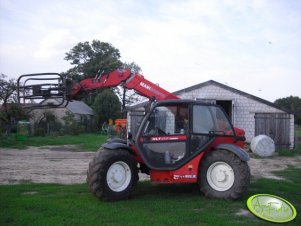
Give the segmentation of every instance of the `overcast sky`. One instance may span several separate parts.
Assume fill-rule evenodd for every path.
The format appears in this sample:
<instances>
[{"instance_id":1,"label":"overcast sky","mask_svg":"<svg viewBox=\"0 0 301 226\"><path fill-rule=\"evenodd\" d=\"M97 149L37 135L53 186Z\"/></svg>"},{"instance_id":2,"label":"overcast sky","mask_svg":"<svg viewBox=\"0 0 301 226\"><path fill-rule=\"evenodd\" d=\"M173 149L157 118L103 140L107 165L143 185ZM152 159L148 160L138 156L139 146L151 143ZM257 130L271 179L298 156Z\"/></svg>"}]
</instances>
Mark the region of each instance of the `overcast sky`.
<instances>
[{"instance_id":1,"label":"overcast sky","mask_svg":"<svg viewBox=\"0 0 301 226\"><path fill-rule=\"evenodd\" d=\"M169 91L174 91L206 81L213 80L270 101L291 95L301 97L301 0L269 0L265 1L239 0L218 1L210 0L99 0L0 0L0 72L16 79L20 74L43 72L62 72L72 67L64 58L66 53L79 42L90 41L94 39L110 43L121 51L122 61L130 62L135 61L142 69L143 75L152 82L157 83Z\"/></svg>"}]
</instances>

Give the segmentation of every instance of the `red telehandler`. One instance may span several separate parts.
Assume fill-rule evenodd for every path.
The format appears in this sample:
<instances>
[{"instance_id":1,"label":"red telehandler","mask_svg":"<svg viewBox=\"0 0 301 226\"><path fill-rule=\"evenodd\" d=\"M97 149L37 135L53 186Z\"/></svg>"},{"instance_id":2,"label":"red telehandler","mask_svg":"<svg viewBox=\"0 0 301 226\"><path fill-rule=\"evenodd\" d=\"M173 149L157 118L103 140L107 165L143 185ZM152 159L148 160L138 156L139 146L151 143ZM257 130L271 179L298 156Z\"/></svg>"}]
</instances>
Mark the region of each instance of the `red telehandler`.
<instances>
[{"instance_id":1,"label":"red telehandler","mask_svg":"<svg viewBox=\"0 0 301 226\"><path fill-rule=\"evenodd\" d=\"M60 107L76 98L80 93L122 85L126 89L133 89L139 94L150 99L150 105L139 127L137 134L133 137L129 132L127 140L115 138L108 140L95 155L89 166L87 173L87 181L89 189L94 195L103 200L111 201L129 198L133 194L138 180L138 172L149 174L152 182L163 184L188 183L197 183L201 192L208 197L228 199L239 199L248 188L250 181L250 171L247 163L249 156L243 149L245 137L242 129L234 128L224 111L220 106L193 100L183 100L146 79L142 75L123 69L119 69L110 73L97 75L93 78L86 79L76 84L72 84L63 78L60 74L52 73L21 75L18 80L18 99L21 104L35 101L34 107L46 108L51 107ZM54 98L61 101L54 104L49 101Z\"/></svg>"}]
</instances>

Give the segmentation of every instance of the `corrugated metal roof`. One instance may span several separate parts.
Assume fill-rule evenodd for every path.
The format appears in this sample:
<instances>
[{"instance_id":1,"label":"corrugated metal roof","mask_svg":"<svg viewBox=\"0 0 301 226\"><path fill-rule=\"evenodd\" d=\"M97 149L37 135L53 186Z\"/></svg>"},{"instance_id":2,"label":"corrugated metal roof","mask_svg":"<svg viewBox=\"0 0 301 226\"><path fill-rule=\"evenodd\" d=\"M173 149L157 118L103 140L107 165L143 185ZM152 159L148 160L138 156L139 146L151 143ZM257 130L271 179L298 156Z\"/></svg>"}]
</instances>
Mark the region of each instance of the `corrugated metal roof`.
<instances>
[{"instance_id":1,"label":"corrugated metal roof","mask_svg":"<svg viewBox=\"0 0 301 226\"><path fill-rule=\"evenodd\" d=\"M66 107L66 108L74 114L89 115L94 115L92 108L91 108L83 102L82 101L72 100L74 101L70 101Z\"/></svg>"},{"instance_id":2,"label":"corrugated metal roof","mask_svg":"<svg viewBox=\"0 0 301 226\"><path fill-rule=\"evenodd\" d=\"M65 100L61 107L67 108L68 110L74 114L89 115L94 115L92 108L91 108L86 104L82 101L72 100L73 101L69 101L67 107L66 104L67 103ZM62 101L57 99L56 99L52 98L54 99L47 99L42 101L41 104L42 105L48 104L49 106L49 103L53 103L57 102L58 103ZM50 106L49 108L51 108Z\"/></svg>"}]
</instances>

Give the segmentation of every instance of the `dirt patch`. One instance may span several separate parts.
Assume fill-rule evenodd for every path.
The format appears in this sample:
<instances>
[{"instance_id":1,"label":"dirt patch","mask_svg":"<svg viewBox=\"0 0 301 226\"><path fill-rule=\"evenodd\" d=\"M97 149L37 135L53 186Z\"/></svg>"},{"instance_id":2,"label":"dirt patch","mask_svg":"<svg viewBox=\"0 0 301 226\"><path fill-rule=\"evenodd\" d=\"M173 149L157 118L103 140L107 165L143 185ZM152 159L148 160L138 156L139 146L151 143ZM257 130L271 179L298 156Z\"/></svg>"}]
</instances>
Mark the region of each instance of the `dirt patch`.
<instances>
[{"instance_id":1,"label":"dirt patch","mask_svg":"<svg viewBox=\"0 0 301 226\"><path fill-rule=\"evenodd\" d=\"M249 211L245 209L239 209L239 211L235 214L238 216L249 217L253 217L254 215Z\"/></svg>"},{"instance_id":2,"label":"dirt patch","mask_svg":"<svg viewBox=\"0 0 301 226\"><path fill-rule=\"evenodd\" d=\"M89 161L93 158L94 152L73 152L76 150L76 146L58 146L56 147L31 147L25 150L5 149L0 149L0 184L12 184L28 182L37 183L57 183L64 184L83 183L86 179L86 172Z\"/></svg>"},{"instance_id":3,"label":"dirt patch","mask_svg":"<svg viewBox=\"0 0 301 226\"><path fill-rule=\"evenodd\" d=\"M86 174L89 162L91 161L95 153L93 152L80 152L76 146L72 145L66 145L62 146L54 146L30 147L26 150L8 149L0 149L0 184L38 183L50 183L69 184L84 183L86 180ZM141 180L146 180L150 177L141 173L139 176Z\"/></svg>"},{"instance_id":4,"label":"dirt patch","mask_svg":"<svg viewBox=\"0 0 301 226\"><path fill-rule=\"evenodd\" d=\"M285 157L273 156L268 158L263 158L257 159L259 158L253 158L249 161L249 165L251 170L251 175L256 178L268 178L273 179L284 180L284 178L275 175L274 172L278 171L282 171L291 166L298 168L301 168L301 156L289 157Z\"/></svg>"},{"instance_id":5,"label":"dirt patch","mask_svg":"<svg viewBox=\"0 0 301 226\"><path fill-rule=\"evenodd\" d=\"M80 152L76 146L70 145L66 145L62 146L31 147L25 150L7 149L0 149L0 184L14 184L30 182L33 183L52 183L67 184L84 183L86 180L86 172L89 163L94 156L94 152ZM251 170L252 177L258 178L263 177L277 179L284 179L274 175L272 172L284 170L290 165L297 167L301 167L301 156L291 157L279 157L275 156L271 158L259 159L251 158L249 163ZM149 180L148 176L144 174L139 175L140 180Z\"/></svg>"}]
</instances>

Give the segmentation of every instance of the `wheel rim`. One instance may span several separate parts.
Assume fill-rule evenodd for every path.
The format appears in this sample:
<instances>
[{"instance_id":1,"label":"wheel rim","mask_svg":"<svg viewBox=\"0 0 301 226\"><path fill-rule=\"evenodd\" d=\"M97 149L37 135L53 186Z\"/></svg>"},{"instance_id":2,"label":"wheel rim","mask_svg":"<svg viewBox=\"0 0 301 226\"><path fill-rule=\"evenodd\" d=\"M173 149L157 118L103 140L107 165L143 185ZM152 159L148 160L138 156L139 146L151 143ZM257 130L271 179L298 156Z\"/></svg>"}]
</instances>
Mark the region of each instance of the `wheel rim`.
<instances>
[{"instance_id":1,"label":"wheel rim","mask_svg":"<svg viewBox=\"0 0 301 226\"><path fill-rule=\"evenodd\" d=\"M210 186L214 189L218 191L225 191L231 188L234 183L235 177L233 169L230 165L224 162L216 162L211 165L210 166L207 171L207 180Z\"/></svg>"},{"instance_id":2,"label":"wheel rim","mask_svg":"<svg viewBox=\"0 0 301 226\"><path fill-rule=\"evenodd\" d=\"M116 192L120 192L126 189L130 183L131 179L131 172L130 168L127 163L120 161L112 164L109 169L108 168L106 179L107 177L107 183L110 189Z\"/></svg>"}]
</instances>

